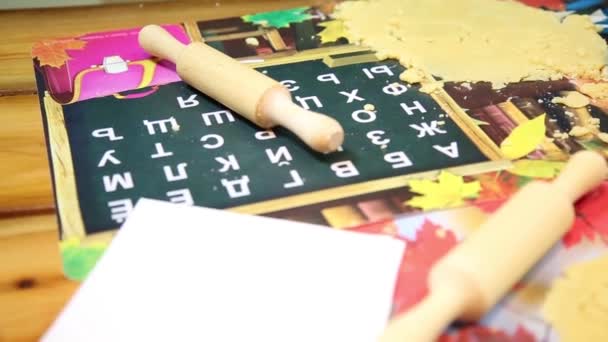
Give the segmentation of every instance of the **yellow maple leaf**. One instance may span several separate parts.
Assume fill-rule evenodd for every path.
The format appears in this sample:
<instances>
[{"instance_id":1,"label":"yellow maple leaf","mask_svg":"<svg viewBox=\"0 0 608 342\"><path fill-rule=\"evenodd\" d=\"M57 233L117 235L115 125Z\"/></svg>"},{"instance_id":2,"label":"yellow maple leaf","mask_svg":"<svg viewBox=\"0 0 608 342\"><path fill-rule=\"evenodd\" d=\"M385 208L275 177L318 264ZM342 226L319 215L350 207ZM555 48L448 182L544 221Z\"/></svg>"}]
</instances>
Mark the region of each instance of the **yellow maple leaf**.
<instances>
[{"instance_id":1,"label":"yellow maple leaf","mask_svg":"<svg viewBox=\"0 0 608 342\"><path fill-rule=\"evenodd\" d=\"M479 181L475 181L466 183L462 176L455 175L446 171L442 171L436 181L426 180L413 180L408 183L411 191L422 196L416 196L406 202L407 205L425 210L439 209L443 208L452 207L464 204L465 199L476 198L481 190L481 186Z\"/></svg>"},{"instance_id":2,"label":"yellow maple leaf","mask_svg":"<svg viewBox=\"0 0 608 342\"><path fill-rule=\"evenodd\" d=\"M343 23L343 21L339 20L330 20L332 21L327 21L319 23L318 22L318 26L325 28L317 34L321 39L321 43L325 43L334 42L341 38L346 38L348 37L346 29Z\"/></svg>"},{"instance_id":3,"label":"yellow maple leaf","mask_svg":"<svg viewBox=\"0 0 608 342\"><path fill-rule=\"evenodd\" d=\"M505 157L509 159L517 159L523 157L532 152L544 141L546 128L545 125L545 113L531 120L525 122L516 127L502 143L501 142L500 148Z\"/></svg>"},{"instance_id":4,"label":"yellow maple leaf","mask_svg":"<svg viewBox=\"0 0 608 342\"><path fill-rule=\"evenodd\" d=\"M508 172L514 174L521 176L536 178L549 179L555 178L561 170L565 164L564 162L553 161L539 160L533 160L523 159L514 162L512 168L507 169Z\"/></svg>"}]
</instances>

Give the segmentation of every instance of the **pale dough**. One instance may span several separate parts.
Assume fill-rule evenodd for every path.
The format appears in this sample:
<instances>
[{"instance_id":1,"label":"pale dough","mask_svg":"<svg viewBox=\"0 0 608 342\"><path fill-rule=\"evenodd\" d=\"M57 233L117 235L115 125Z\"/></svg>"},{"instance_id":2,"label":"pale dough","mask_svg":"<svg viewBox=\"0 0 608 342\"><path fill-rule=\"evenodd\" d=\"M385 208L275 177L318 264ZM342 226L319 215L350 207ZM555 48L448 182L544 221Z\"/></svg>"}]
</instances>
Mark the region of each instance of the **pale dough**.
<instances>
[{"instance_id":1,"label":"pale dough","mask_svg":"<svg viewBox=\"0 0 608 342\"><path fill-rule=\"evenodd\" d=\"M573 91L568 93L565 97L556 97L552 99L552 102L558 104L563 104L571 108L581 108L586 106L590 104L590 99L586 96L578 92Z\"/></svg>"},{"instance_id":2,"label":"pale dough","mask_svg":"<svg viewBox=\"0 0 608 342\"><path fill-rule=\"evenodd\" d=\"M401 76L407 81L421 80L420 71L435 75L446 81L491 81L496 89L508 83L526 80L556 80L565 77L575 77L596 80L602 79L602 71L608 56L607 46L588 16L570 15L561 22L554 13L526 6L511 0L371 0L367 1L346 1L337 6L335 17L344 21L350 40L369 46L378 52L379 58L396 58L406 67L418 69Z\"/></svg>"}]
</instances>

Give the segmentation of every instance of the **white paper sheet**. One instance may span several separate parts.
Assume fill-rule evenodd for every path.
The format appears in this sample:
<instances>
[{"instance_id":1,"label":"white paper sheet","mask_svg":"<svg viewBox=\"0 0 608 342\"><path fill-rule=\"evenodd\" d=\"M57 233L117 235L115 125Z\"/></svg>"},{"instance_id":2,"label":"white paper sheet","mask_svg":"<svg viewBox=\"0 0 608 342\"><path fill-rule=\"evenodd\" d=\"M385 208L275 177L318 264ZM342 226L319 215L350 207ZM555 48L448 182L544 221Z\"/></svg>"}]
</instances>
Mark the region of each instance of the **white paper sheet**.
<instances>
[{"instance_id":1,"label":"white paper sheet","mask_svg":"<svg viewBox=\"0 0 608 342\"><path fill-rule=\"evenodd\" d=\"M388 237L340 231L311 225L150 200L140 200L135 209L95 268L43 338L44 342L134 342L138 341L281 342L340 342L375 341L383 329L389 314L397 271L405 248L402 242Z\"/></svg>"}]
</instances>

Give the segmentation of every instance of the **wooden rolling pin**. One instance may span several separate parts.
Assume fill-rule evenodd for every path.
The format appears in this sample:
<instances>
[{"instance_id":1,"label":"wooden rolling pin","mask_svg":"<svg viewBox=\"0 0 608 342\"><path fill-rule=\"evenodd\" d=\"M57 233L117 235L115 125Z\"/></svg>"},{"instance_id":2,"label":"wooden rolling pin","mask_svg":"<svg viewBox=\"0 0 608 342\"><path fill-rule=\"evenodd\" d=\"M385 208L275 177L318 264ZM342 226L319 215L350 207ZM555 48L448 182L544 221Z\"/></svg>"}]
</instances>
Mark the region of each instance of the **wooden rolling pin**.
<instances>
[{"instance_id":1,"label":"wooden rolling pin","mask_svg":"<svg viewBox=\"0 0 608 342\"><path fill-rule=\"evenodd\" d=\"M479 229L436 263L431 270L428 280L429 293L420 303L407 312L393 319L388 325L381 339L382 342L434 342L446 327L454 320L477 320L497 302L572 226L575 216L573 203L580 197L601 183L608 174L606 162L601 155L589 151L574 154L554 183L536 181L525 186L484 223Z\"/></svg>"},{"instance_id":2,"label":"wooden rolling pin","mask_svg":"<svg viewBox=\"0 0 608 342\"><path fill-rule=\"evenodd\" d=\"M324 153L335 151L342 144L344 137L343 129L336 120L325 115L305 110L292 102L290 92L278 82L263 74L200 42L184 45L158 25L147 25L139 32L139 43L148 53L175 63L179 76L186 82L262 128L269 128L279 125L285 127L295 134L311 148Z\"/></svg>"}]
</instances>

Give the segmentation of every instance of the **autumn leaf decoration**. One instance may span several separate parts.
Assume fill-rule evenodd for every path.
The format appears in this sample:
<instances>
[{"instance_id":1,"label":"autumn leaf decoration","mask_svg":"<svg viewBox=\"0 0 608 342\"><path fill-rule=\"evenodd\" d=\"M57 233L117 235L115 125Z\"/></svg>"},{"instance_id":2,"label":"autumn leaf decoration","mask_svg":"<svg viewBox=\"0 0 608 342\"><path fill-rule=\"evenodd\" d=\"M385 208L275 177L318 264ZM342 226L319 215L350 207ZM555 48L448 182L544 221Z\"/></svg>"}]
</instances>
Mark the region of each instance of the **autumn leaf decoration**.
<instances>
[{"instance_id":1,"label":"autumn leaf decoration","mask_svg":"<svg viewBox=\"0 0 608 342\"><path fill-rule=\"evenodd\" d=\"M419 194L419 196L414 196L411 200L404 202L409 206L426 210L440 209L458 206L464 204L466 199L472 199L477 197L481 189L480 181L465 182L462 176L458 176L443 170L436 181L426 180L412 180L408 184L412 192Z\"/></svg>"},{"instance_id":2,"label":"autumn leaf decoration","mask_svg":"<svg viewBox=\"0 0 608 342\"><path fill-rule=\"evenodd\" d=\"M531 120L525 122L516 127L500 145L500 149L506 158L511 159L517 159L523 157L537 149L538 146L544 141L546 128L545 125L545 113Z\"/></svg>"},{"instance_id":3,"label":"autumn leaf decoration","mask_svg":"<svg viewBox=\"0 0 608 342\"><path fill-rule=\"evenodd\" d=\"M46 40L40 41L34 44L31 52L32 58L37 58L41 66L47 65L53 67L61 67L67 60L71 59L66 50L79 50L84 48L87 42L74 39L63 39L61 40Z\"/></svg>"},{"instance_id":4,"label":"autumn leaf decoration","mask_svg":"<svg viewBox=\"0 0 608 342\"><path fill-rule=\"evenodd\" d=\"M347 38L347 33L343 21L339 20L330 20L332 21L327 21L319 23L317 25L324 28L318 35L321 39L321 43L325 43L336 42L340 38Z\"/></svg>"},{"instance_id":5,"label":"autumn leaf decoration","mask_svg":"<svg viewBox=\"0 0 608 342\"><path fill-rule=\"evenodd\" d=\"M243 16L242 18L244 22L248 22L266 27L283 28L289 27L293 23L299 23L312 18L311 14L307 13L309 7L300 7L291 9L266 12Z\"/></svg>"}]
</instances>

